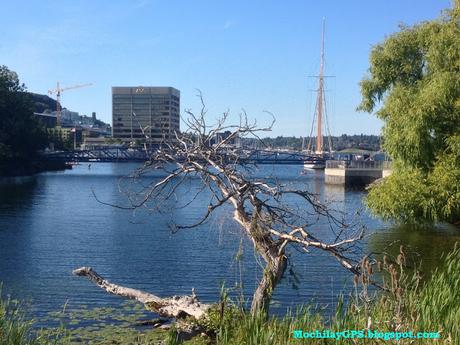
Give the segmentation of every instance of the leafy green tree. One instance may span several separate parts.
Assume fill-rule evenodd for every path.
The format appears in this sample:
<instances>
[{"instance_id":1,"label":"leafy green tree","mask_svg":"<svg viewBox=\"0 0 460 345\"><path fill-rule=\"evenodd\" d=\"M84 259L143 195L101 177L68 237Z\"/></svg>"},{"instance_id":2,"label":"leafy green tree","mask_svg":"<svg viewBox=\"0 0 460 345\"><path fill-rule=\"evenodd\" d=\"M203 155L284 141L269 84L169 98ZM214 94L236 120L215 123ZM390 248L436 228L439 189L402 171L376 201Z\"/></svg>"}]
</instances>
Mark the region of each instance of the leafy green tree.
<instances>
[{"instance_id":1,"label":"leafy green tree","mask_svg":"<svg viewBox=\"0 0 460 345\"><path fill-rule=\"evenodd\" d=\"M382 43L376 46L371 50L369 76L361 81L362 102L358 109L370 112L377 110L375 115L384 121L383 134L383 147L394 160L393 174L381 183L371 189L367 199L368 206L381 216L405 222L438 221L460 222L460 0L455 0L451 9L446 11L439 19L421 23L411 27L401 27L400 31L390 36Z\"/></svg>"},{"instance_id":2,"label":"leafy green tree","mask_svg":"<svg viewBox=\"0 0 460 345\"><path fill-rule=\"evenodd\" d=\"M4 66L0 66L0 174L6 174L19 167L22 171L27 170L27 166L35 156L37 151L47 145L47 133L34 117L33 112L33 106L30 97L25 91L25 86L19 82L18 75Z\"/></svg>"}]
</instances>

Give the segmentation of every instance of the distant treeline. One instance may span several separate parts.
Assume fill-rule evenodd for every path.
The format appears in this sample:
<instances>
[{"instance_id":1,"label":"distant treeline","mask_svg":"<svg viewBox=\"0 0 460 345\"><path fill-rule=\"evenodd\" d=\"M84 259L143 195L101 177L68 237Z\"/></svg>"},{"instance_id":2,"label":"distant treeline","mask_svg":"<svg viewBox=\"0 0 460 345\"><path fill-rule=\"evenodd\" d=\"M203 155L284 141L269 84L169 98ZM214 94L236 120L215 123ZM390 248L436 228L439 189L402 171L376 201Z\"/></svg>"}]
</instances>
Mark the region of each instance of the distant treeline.
<instances>
[{"instance_id":1,"label":"distant treeline","mask_svg":"<svg viewBox=\"0 0 460 345\"><path fill-rule=\"evenodd\" d=\"M360 149L376 151L380 150L380 137L375 135L367 135L363 134L357 135L350 135L344 134L340 136L332 136L330 137L332 144L333 150L337 151L347 149ZM262 139L265 146L269 148L281 148L301 150L303 141L306 149L309 142L309 137L306 137L304 141L302 137L289 137L279 136L275 138L266 138ZM244 145L256 145L260 148L261 143L251 139L244 139ZM328 138L325 136L324 141L325 147L328 148ZM312 138L312 142L314 146L316 138Z\"/></svg>"}]
</instances>

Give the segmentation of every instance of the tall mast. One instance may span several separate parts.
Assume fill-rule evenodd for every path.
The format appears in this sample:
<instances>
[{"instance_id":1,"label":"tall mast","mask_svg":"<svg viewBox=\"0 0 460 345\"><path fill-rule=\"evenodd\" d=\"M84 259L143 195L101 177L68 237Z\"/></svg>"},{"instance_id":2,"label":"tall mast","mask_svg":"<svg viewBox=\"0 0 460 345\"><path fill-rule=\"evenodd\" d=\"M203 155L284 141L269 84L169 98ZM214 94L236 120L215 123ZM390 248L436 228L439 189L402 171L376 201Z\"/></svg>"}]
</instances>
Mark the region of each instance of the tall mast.
<instances>
[{"instance_id":1,"label":"tall mast","mask_svg":"<svg viewBox=\"0 0 460 345\"><path fill-rule=\"evenodd\" d=\"M323 18L322 39L321 53L320 72L318 82L319 80L317 99L317 134L316 153L323 154L323 148L322 125L323 110L324 92L324 48L325 26L325 18Z\"/></svg>"}]
</instances>

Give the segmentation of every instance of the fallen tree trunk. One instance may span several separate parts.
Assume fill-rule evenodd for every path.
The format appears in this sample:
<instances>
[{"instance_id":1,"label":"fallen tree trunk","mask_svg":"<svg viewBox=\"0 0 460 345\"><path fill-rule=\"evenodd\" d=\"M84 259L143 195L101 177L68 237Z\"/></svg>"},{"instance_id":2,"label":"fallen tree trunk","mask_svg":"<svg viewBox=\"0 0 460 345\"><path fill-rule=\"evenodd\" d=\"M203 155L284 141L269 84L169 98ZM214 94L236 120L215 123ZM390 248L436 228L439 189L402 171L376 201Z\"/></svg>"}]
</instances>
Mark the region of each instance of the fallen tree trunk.
<instances>
[{"instance_id":1,"label":"fallen tree trunk","mask_svg":"<svg viewBox=\"0 0 460 345\"><path fill-rule=\"evenodd\" d=\"M184 318L190 316L198 320L205 314L211 305L200 303L193 290L191 296L174 296L167 298L162 298L147 292L121 286L111 283L102 277L90 267L81 267L72 272L74 275L87 277L91 281L101 288L111 294L131 299L134 299L142 303L150 310L157 313L161 316L173 318Z\"/></svg>"}]
</instances>

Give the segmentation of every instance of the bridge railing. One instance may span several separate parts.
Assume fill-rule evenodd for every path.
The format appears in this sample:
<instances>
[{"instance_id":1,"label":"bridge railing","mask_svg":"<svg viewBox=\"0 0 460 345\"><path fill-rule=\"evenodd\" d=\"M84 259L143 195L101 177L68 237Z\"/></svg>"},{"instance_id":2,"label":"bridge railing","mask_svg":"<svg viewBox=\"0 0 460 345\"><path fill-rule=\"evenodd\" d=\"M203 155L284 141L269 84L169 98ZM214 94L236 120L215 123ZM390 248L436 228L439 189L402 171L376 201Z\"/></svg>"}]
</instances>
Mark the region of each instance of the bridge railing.
<instances>
[{"instance_id":1,"label":"bridge railing","mask_svg":"<svg viewBox=\"0 0 460 345\"><path fill-rule=\"evenodd\" d=\"M326 169L364 169L387 170L391 169L391 161L366 161L350 160L352 161L344 160L326 160Z\"/></svg>"}]
</instances>

